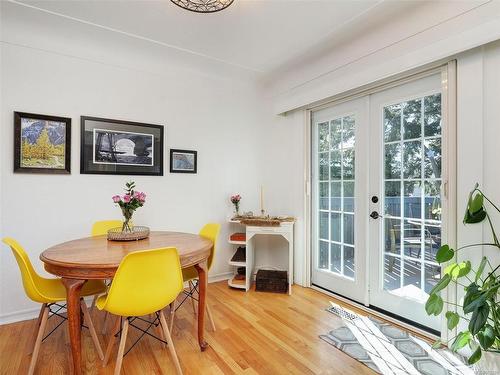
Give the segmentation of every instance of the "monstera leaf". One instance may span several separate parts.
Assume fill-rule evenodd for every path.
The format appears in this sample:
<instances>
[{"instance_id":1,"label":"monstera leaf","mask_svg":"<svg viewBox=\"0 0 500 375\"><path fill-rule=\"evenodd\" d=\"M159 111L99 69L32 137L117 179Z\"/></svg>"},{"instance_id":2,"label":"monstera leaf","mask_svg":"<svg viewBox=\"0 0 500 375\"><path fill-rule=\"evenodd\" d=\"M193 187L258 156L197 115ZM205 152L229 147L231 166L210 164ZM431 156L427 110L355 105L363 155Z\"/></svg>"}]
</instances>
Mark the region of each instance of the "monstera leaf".
<instances>
[{"instance_id":1,"label":"monstera leaf","mask_svg":"<svg viewBox=\"0 0 500 375\"><path fill-rule=\"evenodd\" d=\"M486 212L483 207L484 199L483 194L479 191L477 191L478 184L476 184L474 190L470 193L466 211L464 216L463 223L469 224L478 223L482 221L486 218Z\"/></svg>"}]
</instances>

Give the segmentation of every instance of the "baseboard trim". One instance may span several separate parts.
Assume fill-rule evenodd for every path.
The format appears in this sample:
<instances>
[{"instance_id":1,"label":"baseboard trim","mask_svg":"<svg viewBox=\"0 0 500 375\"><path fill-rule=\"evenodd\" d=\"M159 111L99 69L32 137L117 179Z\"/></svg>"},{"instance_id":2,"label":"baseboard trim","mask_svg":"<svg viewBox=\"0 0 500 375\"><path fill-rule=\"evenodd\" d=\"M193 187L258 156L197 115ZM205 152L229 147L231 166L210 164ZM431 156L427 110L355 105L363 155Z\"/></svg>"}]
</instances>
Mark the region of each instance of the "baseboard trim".
<instances>
[{"instance_id":1,"label":"baseboard trim","mask_svg":"<svg viewBox=\"0 0 500 375\"><path fill-rule=\"evenodd\" d=\"M4 325L37 318L40 311L40 307L34 307L36 308L31 308L8 313L0 315L0 325ZM234 274L231 272L227 272L214 275L209 275L208 282L210 283L222 281L230 279ZM92 298L86 298L87 305L90 305Z\"/></svg>"},{"instance_id":2,"label":"baseboard trim","mask_svg":"<svg viewBox=\"0 0 500 375\"><path fill-rule=\"evenodd\" d=\"M34 308L26 309L5 314L0 315L0 325L8 324L17 322L22 321L29 320L37 318L38 315L40 311L40 307L36 308Z\"/></svg>"}]
</instances>

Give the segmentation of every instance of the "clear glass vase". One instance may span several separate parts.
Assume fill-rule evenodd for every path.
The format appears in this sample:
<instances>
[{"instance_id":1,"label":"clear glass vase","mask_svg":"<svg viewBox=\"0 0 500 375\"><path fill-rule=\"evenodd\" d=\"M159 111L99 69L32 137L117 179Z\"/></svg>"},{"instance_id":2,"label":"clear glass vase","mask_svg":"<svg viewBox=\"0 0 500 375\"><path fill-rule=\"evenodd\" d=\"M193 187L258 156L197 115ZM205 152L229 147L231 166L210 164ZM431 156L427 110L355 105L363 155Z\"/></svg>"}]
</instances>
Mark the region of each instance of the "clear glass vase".
<instances>
[{"instance_id":1,"label":"clear glass vase","mask_svg":"<svg viewBox=\"0 0 500 375\"><path fill-rule=\"evenodd\" d=\"M125 210L122 209L122 211L124 219L122 226L122 232L132 232L133 230L132 216L133 212L132 212Z\"/></svg>"}]
</instances>

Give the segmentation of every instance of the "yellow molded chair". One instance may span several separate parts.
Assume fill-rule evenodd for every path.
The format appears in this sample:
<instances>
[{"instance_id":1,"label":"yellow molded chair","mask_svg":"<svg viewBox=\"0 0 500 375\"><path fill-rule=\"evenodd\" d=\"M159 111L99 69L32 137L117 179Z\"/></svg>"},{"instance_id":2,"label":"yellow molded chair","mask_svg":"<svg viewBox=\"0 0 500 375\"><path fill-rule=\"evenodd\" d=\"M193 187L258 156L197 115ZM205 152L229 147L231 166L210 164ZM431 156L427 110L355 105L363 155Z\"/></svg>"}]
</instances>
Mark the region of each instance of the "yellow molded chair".
<instances>
[{"instance_id":1,"label":"yellow molded chair","mask_svg":"<svg viewBox=\"0 0 500 375\"><path fill-rule=\"evenodd\" d=\"M118 227L122 227L123 223L119 220L106 220L102 221L98 221L94 223L92 227L91 234L93 236L105 235L110 229Z\"/></svg>"},{"instance_id":2,"label":"yellow molded chair","mask_svg":"<svg viewBox=\"0 0 500 375\"><path fill-rule=\"evenodd\" d=\"M209 257L207 263L208 269L209 271L212 266L216 250L216 242L221 228L220 224L216 223L208 223L200 230L199 235L212 241L214 245L213 246ZM189 268L182 269L183 279L184 282L188 282L189 288L189 292L185 292L186 295L191 298L192 305L194 313L197 313L195 302L195 293L198 294L198 273L194 267L187 267ZM206 307L207 315L211 325L214 332L216 329L212 314L207 302Z\"/></svg>"},{"instance_id":3,"label":"yellow molded chair","mask_svg":"<svg viewBox=\"0 0 500 375\"><path fill-rule=\"evenodd\" d=\"M33 374L35 367L40 347L44 334L48 318L50 313L56 313L65 306L58 304L66 300L66 290L60 279L56 278L50 279L44 278L37 274L32 265L28 256L25 251L18 242L11 238L4 238L2 241L10 247L17 261L21 273L23 285L26 295L32 300L42 304L42 305L32 341L32 357L29 368L28 374ZM82 298L81 307L85 321L90 331L95 346L100 358L104 357L89 313L86 305ZM91 280L84 284L81 293L81 297L90 296L99 293L103 293L106 289L103 281ZM56 306L57 311L51 311L51 306Z\"/></svg>"},{"instance_id":4,"label":"yellow molded chair","mask_svg":"<svg viewBox=\"0 0 500 375\"><path fill-rule=\"evenodd\" d=\"M147 330L159 321L159 328L162 338L166 338L177 372L182 375L182 372L162 309L174 301L183 288L181 268L176 247L132 252L125 256L120 264L107 294L99 297L96 306L100 309L118 316L104 357L104 367L108 362L116 337L120 331L121 335L115 371L115 375L120 373L129 325L134 326L133 322L138 317L152 314L156 315L155 321L149 323Z\"/></svg>"}]
</instances>

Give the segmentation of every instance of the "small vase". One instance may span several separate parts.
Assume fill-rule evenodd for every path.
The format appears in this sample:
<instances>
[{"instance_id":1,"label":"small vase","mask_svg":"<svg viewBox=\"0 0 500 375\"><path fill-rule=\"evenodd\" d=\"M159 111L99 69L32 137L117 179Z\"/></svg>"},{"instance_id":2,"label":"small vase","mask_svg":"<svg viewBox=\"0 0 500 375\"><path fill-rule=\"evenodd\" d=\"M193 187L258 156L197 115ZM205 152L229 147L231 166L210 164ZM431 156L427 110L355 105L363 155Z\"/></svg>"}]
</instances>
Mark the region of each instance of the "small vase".
<instances>
[{"instance_id":1,"label":"small vase","mask_svg":"<svg viewBox=\"0 0 500 375\"><path fill-rule=\"evenodd\" d=\"M133 227L132 223L130 219L126 219L123 221L122 228L122 232L131 232L133 231Z\"/></svg>"},{"instance_id":2,"label":"small vase","mask_svg":"<svg viewBox=\"0 0 500 375\"><path fill-rule=\"evenodd\" d=\"M132 212L126 211L127 210L122 210L123 216L124 216L124 220L122 226L122 232L132 232L133 230L132 216Z\"/></svg>"},{"instance_id":3,"label":"small vase","mask_svg":"<svg viewBox=\"0 0 500 375\"><path fill-rule=\"evenodd\" d=\"M239 209L239 204L234 204L234 216L236 217L240 216Z\"/></svg>"}]
</instances>

